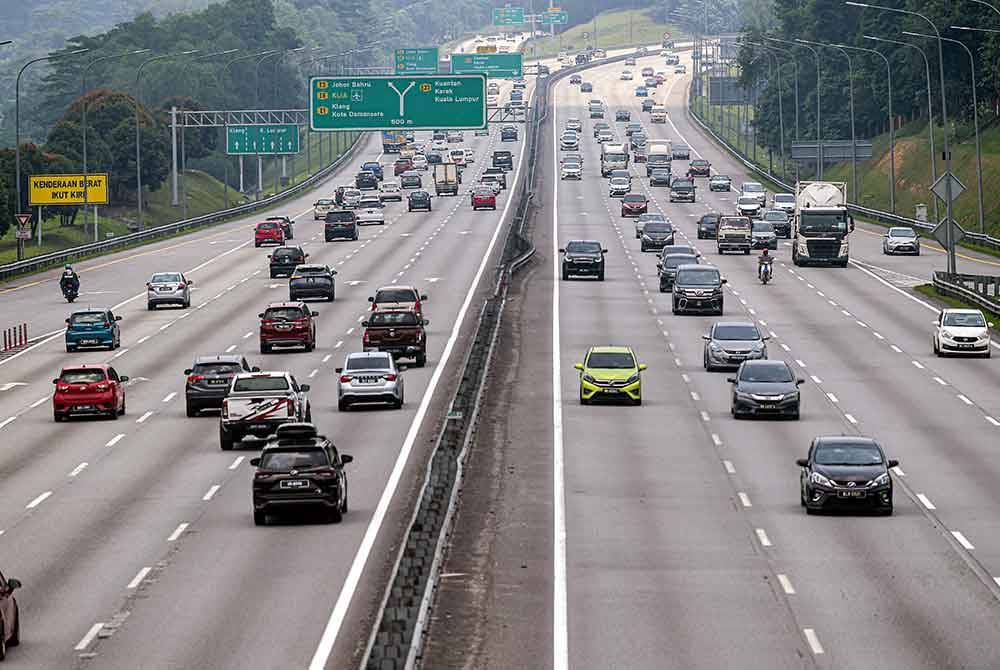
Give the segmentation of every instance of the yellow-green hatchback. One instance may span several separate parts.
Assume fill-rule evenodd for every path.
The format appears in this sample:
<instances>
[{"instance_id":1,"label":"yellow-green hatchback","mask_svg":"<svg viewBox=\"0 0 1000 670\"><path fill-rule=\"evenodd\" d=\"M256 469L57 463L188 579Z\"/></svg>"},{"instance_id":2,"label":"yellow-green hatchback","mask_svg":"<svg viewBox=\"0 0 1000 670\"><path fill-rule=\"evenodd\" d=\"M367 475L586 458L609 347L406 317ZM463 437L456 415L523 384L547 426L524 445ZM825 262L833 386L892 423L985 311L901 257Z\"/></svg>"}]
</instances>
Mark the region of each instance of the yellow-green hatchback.
<instances>
[{"instance_id":1,"label":"yellow-green hatchback","mask_svg":"<svg viewBox=\"0 0 1000 670\"><path fill-rule=\"evenodd\" d=\"M589 348L583 363L576 363L575 368L580 371L580 403L585 405L597 401L629 401L633 404L640 405L642 401L641 386L641 374L648 366L638 363L632 348L623 346L598 346Z\"/></svg>"}]
</instances>

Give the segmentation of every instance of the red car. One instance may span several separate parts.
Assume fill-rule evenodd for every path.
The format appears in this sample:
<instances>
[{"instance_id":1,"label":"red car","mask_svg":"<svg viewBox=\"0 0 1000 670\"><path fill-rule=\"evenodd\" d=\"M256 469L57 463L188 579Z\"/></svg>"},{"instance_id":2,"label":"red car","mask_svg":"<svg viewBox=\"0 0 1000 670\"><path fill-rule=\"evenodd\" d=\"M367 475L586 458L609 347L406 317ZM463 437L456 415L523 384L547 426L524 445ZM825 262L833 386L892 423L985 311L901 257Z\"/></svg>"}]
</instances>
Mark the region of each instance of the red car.
<instances>
[{"instance_id":1,"label":"red car","mask_svg":"<svg viewBox=\"0 0 1000 670\"><path fill-rule=\"evenodd\" d=\"M477 210L481 208L489 208L496 211L496 196L492 188L476 188L471 195L471 203L473 210Z\"/></svg>"},{"instance_id":2,"label":"red car","mask_svg":"<svg viewBox=\"0 0 1000 670\"><path fill-rule=\"evenodd\" d=\"M298 301L292 302L278 302L269 304L265 311L259 314L260 322L260 353L270 353L273 346L301 346L308 352L316 348L316 327L313 317L318 316L318 312L310 310L305 303Z\"/></svg>"},{"instance_id":3,"label":"red car","mask_svg":"<svg viewBox=\"0 0 1000 670\"><path fill-rule=\"evenodd\" d=\"M393 168L394 172L394 176L400 176L405 172L413 170L413 164L411 159L407 158L400 158L395 161Z\"/></svg>"},{"instance_id":4,"label":"red car","mask_svg":"<svg viewBox=\"0 0 1000 670\"><path fill-rule=\"evenodd\" d=\"M621 202L621 217L635 217L647 213L648 205L648 200L644 194L636 193L629 193L624 196Z\"/></svg>"},{"instance_id":5,"label":"red car","mask_svg":"<svg viewBox=\"0 0 1000 670\"><path fill-rule=\"evenodd\" d=\"M254 241L255 247L261 247L263 244L272 243L283 247L285 240L284 228L279 221L268 220L256 224L254 234Z\"/></svg>"},{"instance_id":6,"label":"red car","mask_svg":"<svg viewBox=\"0 0 1000 670\"><path fill-rule=\"evenodd\" d=\"M711 172L711 166L708 160L701 159L695 159L690 161L687 175L690 177L709 177Z\"/></svg>"},{"instance_id":7,"label":"red car","mask_svg":"<svg viewBox=\"0 0 1000 670\"><path fill-rule=\"evenodd\" d=\"M93 364L76 366L63 369L59 377L53 380L55 391L53 395L53 415L56 422L62 421L72 416L83 415L104 415L114 419L125 414L126 403L125 392L125 383L130 379L126 376L120 376L114 368L106 364Z\"/></svg>"}]
</instances>

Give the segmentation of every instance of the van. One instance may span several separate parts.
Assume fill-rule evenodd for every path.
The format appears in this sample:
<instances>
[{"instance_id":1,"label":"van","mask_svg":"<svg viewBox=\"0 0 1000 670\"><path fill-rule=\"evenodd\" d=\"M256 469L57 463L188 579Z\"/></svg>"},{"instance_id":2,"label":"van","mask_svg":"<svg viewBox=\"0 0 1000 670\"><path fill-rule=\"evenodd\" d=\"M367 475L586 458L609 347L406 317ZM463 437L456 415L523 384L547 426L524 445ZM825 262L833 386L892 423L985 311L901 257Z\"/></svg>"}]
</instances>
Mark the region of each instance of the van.
<instances>
[{"instance_id":1,"label":"van","mask_svg":"<svg viewBox=\"0 0 1000 670\"><path fill-rule=\"evenodd\" d=\"M664 106L654 106L651 111L650 116L650 123L667 123L667 108Z\"/></svg>"}]
</instances>

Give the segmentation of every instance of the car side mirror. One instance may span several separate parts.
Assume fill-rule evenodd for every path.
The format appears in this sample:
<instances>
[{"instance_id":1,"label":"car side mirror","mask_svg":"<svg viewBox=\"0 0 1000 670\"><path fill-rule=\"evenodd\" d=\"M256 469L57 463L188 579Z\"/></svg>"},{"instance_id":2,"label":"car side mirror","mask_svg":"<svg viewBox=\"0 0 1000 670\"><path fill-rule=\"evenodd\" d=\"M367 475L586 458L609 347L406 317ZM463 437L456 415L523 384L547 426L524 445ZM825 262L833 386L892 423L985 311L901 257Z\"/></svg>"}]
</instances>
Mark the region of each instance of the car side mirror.
<instances>
[{"instance_id":1,"label":"car side mirror","mask_svg":"<svg viewBox=\"0 0 1000 670\"><path fill-rule=\"evenodd\" d=\"M258 318L262 318L264 317L264 313L259 313L258 316Z\"/></svg>"},{"instance_id":2,"label":"car side mirror","mask_svg":"<svg viewBox=\"0 0 1000 670\"><path fill-rule=\"evenodd\" d=\"M898 467L899 463L900 462L896 459L890 459L886 462L889 468L893 468Z\"/></svg>"},{"instance_id":3,"label":"car side mirror","mask_svg":"<svg viewBox=\"0 0 1000 670\"><path fill-rule=\"evenodd\" d=\"M341 374L343 371L343 367L337 367L336 366L335 371L337 374Z\"/></svg>"},{"instance_id":4,"label":"car side mirror","mask_svg":"<svg viewBox=\"0 0 1000 670\"><path fill-rule=\"evenodd\" d=\"M249 462L251 466L255 467L259 467L260 465L261 460L259 457L255 457L249 460Z\"/></svg>"},{"instance_id":5,"label":"car side mirror","mask_svg":"<svg viewBox=\"0 0 1000 670\"><path fill-rule=\"evenodd\" d=\"M304 258L307 258L311 255L307 253L305 253L304 256Z\"/></svg>"},{"instance_id":6,"label":"car side mirror","mask_svg":"<svg viewBox=\"0 0 1000 670\"><path fill-rule=\"evenodd\" d=\"M582 371L584 368L582 363L576 363L575 365L574 363L574 368L578 370Z\"/></svg>"},{"instance_id":7,"label":"car side mirror","mask_svg":"<svg viewBox=\"0 0 1000 670\"><path fill-rule=\"evenodd\" d=\"M772 338L768 335L767 336L763 336L761 337L762 341L768 341Z\"/></svg>"},{"instance_id":8,"label":"car side mirror","mask_svg":"<svg viewBox=\"0 0 1000 670\"><path fill-rule=\"evenodd\" d=\"M808 467L808 460L804 458L798 458L800 459L796 459L796 464L801 467Z\"/></svg>"},{"instance_id":9,"label":"car side mirror","mask_svg":"<svg viewBox=\"0 0 1000 670\"><path fill-rule=\"evenodd\" d=\"M725 278L722 278L720 281L721 284L727 284L728 282L729 281Z\"/></svg>"},{"instance_id":10,"label":"car side mirror","mask_svg":"<svg viewBox=\"0 0 1000 670\"><path fill-rule=\"evenodd\" d=\"M728 379L727 377L727 382L731 384L736 384L737 382L736 378L734 377L729 377Z\"/></svg>"},{"instance_id":11,"label":"car side mirror","mask_svg":"<svg viewBox=\"0 0 1000 670\"><path fill-rule=\"evenodd\" d=\"M267 258L270 259L272 258L272 255L268 254L270 255L267 255Z\"/></svg>"},{"instance_id":12,"label":"car side mirror","mask_svg":"<svg viewBox=\"0 0 1000 670\"><path fill-rule=\"evenodd\" d=\"M311 311L311 316L315 317L318 316L319 316L319 312L314 310L315 311Z\"/></svg>"},{"instance_id":13,"label":"car side mirror","mask_svg":"<svg viewBox=\"0 0 1000 670\"><path fill-rule=\"evenodd\" d=\"M423 319L422 321L422 325L427 326L425 325L429 325L430 322L429 319Z\"/></svg>"},{"instance_id":14,"label":"car side mirror","mask_svg":"<svg viewBox=\"0 0 1000 670\"><path fill-rule=\"evenodd\" d=\"M53 380L52 378L52 383L54 384L58 384L59 380L58 378L54 378Z\"/></svg>"},{"instance_id":15,"label":"car side mirror","mask_svg":"<svg viewBox=\"0 0 1000 670\"><path fill-rule=\"evenodd\" d=\"M189 368L187 369L185 369L183 374L185 375L189 375L191 374L193 370Z\"/></svg>"},{"instance_id":16,"label":"car side mirror","mask_svg":"<svg viewBox=\"0 0 1000 670\"><path fill-rule=\"evenodd\" d=\"M65 323L69 324L71 319L67 318L65 319Z\"/></svg>"},{"instance_id":17,"label":"car side mirror","mask_svg":"<svg viewBox=\"0 0 1000 670\"><path fill-rule=\"evenodd\" d=\"M252 367L251 368L251 372L255 372L253 373L259 372L261 371L259 367L255 366L254 366Z\"/></svg>"},{"instance_id":18,"label":"car side mirror","mask_svg":"<svg viewBox=\"0 0 1000 670\"><path fill-rule=\"evenodd\" d=\"M702 337L703 340L709 341L711 340L711 336L707 334L702 335Z\"/></svg>"},{"instance_id":19,"label":"car side mirror","mask_svg":"<svg viewBox=\"0 0 1000 670\"><path fill-rule=\"evenodd\" d=\"M341 465L346 465L354 461L353 456L348 454L342 454L340 458L341 462Z\"/></svg>"},{"instance_id":20,"label":"car side mirror","mask_svg":"<svg viewBox=\"0 0 1000 670\"><path fill-rule=\"evenodd\" d=\"M797 379L795 383L797 386L805 383L805 379L800 378L798 379Z\"/></svg>"},{"instance_id":21,"label":"car side mirror","mask_svg":"<svg viewBox=\"0 0 1000 670\"><path fill-rule=\"evenodd\" d=\"M303 384L299 387L301 392L307 392L310 390L311 386L308 384Z\"/></svg>"},{"instance_id":22,"label":"car side mirror","mask_svg":"<svg viewBox=\"0 0 1000 670\"><path fill-rule=\"evenodd\" d=\"M374 297L370 296L367 298L368 302L374 302Z\"/></svg>"},{"instance_id":23,"label":"car side mirror","mask_svg":"<svg viewBox=\"0 0 1000 670\"><path fill-rule=\"evenodd\" d=\"M362 327L368 327L370 322L367 320L361 322Z\"/></svg>"},{"instance_id":24,"label":"car side mirror","mask_svg":"<svg viewBox=\"0 0 1000 670\"><path fill-rule=\"evenodd\" d=\"M7 579L7 584L8 588L12 591L16 589L22 588L22 584L19 579L13 578Z\"/></svg>"},{"instance_id":25,"label":"car side mirror","mask_svg":"<svg viewBox=\"0 0 1000 670\"><path fill-rule=\"evenodd\" d=\"M849 228L850 232L854 232L855 228L855 223L853 217L850 217L849 222Z\"/></svg>"},{"instance_id":26,"label":"car side mirror","mask_svg":"<svg viewBox=\"0 0 1000 670\"><path fill-rule=\"evenodd\" d=\"M602 249L601 253L603 254L607 254L608 253L608 249Z\"/></svg>"},{"instance_id":27,"label":"car side mirror","mask_svg":"<svg viewBox=\"0 0 1000 670\"><path fill-rule=\"evenodd\" d=\"M127 376L120 376L119 379L119 381L123 382L127 382L131 379Z\"/></svg>"},{"instance_id":28,"label":"car side mirror","mask_svg":"<svg viewBox=\"0 0 1000 670\"><path fill-rule=\"evenodd\" d=\"M987 326L990 327L994 327L994 323L992 322L987 322Z\"/></svg>"},{"instance_id":29,"label":"car side mirror","mask_svg":"<svg viewBox=\"0 0 1000 670\"><path fill-rule=\"evenodd\" d=\"M643 371L647 369L648 368L647 364L639 364L638 369L639 367L639 371Z\"/></svg>"},{"instance_id":30,"label":"car side mirror","mask_svg":"<svg viewBox=\"0 0 1000 670\"><path fill-rule=\"evenodd\" d=\"M194 280L192 280L188 279L187 282L188 286L192 286L195 284Z\"/></svg>"},{"instance_id":31,"label":"car side mirror","mask_svg":"<svg viewBox=\"0 0 1000 670\"><path fill-rule=\"evenodd\" d=\"M560 248L558 249L559 253L565 253L565 248Z\"/></svg>"},{"instance_id":32,"label":"car side mirror","mask_svg":"<svg viewBox=\"0 0 1000 670\"><path fill-rule=\"evenodd\" d=\"M115 316L114 319L116 321L121 321L122 319L122 317L120 316Z\"/></svg>"}]
</instances>

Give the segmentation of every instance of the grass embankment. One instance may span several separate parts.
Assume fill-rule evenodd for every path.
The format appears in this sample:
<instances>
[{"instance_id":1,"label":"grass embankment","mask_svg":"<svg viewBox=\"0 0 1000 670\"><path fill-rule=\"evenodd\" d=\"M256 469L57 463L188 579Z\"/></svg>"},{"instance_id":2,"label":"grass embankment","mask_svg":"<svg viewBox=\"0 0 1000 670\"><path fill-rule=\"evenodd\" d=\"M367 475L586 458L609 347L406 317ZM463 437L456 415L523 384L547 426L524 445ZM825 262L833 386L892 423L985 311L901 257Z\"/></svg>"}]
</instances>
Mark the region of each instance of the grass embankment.
<instances>
[{"instance_id":1,"label":"grass embankment","mask_svg":"<svg viewBox=\"0 0 1000 670\"><path fill-rule=\"evenodd\" d=\"M979 309L983 310L989 320L996 324L1000 324L1000 313L993 312L990 310L985 310L978 305L972 304L956 298L939 293L935 288L933 284L928 283L914 287L915 291L941 304L946 307L952 307L964 309ZM1000 333L996 325L991 329L998 333Z\"/></svg>"},{"instance_id":2,"label":"grass embankment","mask_svg":"<svg viewBox=\"0 0 1000 670\"><path fill-rule=\"evenodd\" d=\"M560 33L558 25L555 37L538 38L529 40L523 45L522 52L529 58L546 58L556 56L563 49L578 50L590 45L606 49L613 49L626 47L661 43L664 32L670 32L672 41L680 41L687 38L677 26L653 22L649 10L628 10L601 13L596 17L596 32L594 21L576 25ZM584 33L588 34L587 38L582 37Z\"/></svg>"}]
</instances>

